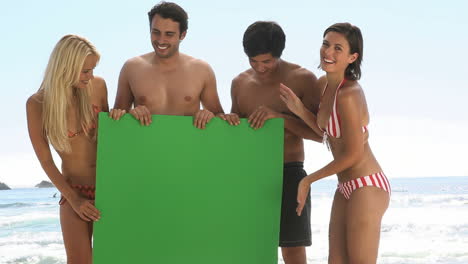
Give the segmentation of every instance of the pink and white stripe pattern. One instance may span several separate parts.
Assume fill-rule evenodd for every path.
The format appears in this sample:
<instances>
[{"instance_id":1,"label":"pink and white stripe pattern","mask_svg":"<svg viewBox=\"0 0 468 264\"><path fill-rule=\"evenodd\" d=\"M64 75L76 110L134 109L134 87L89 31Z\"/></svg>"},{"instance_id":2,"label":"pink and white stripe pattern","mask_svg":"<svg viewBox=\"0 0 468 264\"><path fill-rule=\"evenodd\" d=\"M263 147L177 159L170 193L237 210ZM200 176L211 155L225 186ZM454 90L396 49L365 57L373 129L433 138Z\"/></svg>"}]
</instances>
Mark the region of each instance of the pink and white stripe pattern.
<instances>
[{"instance_id":1,"label":"pink and white stripe pattern","mask_svg":"<svg viewBox=\"0 0 468 264\"><path fill-rule=\"evenodd\" d=\"M343 79L340 83L336 90L333 106L327 125L324 132L323 139L324 143L326 142L328 137L330 136L336 138L341 138L342 133L341 132L341 121L340 116L338 112L337 105L337 96L340 89L344 84L346 81L346 79ZM362 133L366 133L367 129L367 125L362 127ZM322 93L322 97L328 87L328 85L327 85ZM320 109L320 103L319 105L319 111Z\"/></svg>"},{"instance_id":2,"label":"pink and white stripe pattern","mask_svg":"<svg viewBox=\"0 0 468 264\"><path fill-rule=\"evenodd\" d=\"M341 136L340 119L337 108L337 94L339 90L343 85L344 84L346 79L343 79L341 83L339 85L336 91L333 106L329 119L326 129L326 133L330 136L336 138L340 138Z\"/></svg>"},{"instance_id":3,"label":"pink and white stripe pattern","mask_svg":"<svg viewBox=\"0 0 468 264\"><path fill-rule=\"evenodd\" d=\"M391 195L391 189L390 184L387 178L383 172L378 172L380 173L375 173L368 176L365 176L358 178L342 183L338 183L338 190L347 200L351 198L350 197L353 191L359 188L367 186L374 186L382 189L386 191Z\"/></svg>"}]
</instances>

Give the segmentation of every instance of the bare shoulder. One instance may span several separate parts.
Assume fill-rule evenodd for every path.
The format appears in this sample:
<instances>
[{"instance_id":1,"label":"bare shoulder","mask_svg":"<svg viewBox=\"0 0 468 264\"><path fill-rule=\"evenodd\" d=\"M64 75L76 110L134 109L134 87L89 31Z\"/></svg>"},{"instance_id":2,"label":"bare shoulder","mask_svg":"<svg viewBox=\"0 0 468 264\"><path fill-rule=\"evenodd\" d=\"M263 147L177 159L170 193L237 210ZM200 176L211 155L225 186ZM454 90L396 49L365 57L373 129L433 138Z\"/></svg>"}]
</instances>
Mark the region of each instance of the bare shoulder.
<instances>
[{"instance_id":1,"label":"bare shoulder","mask_svg":"<svg viewBox=\"0 0 468 264\"><path fill-rule=\"evenodd\" d=\"M233 80L233 82L240 83L245 82L251 79L253 75L253 70L251 69L249 69L245 71L238 74Z\"/></svg>"},{"instance_id":2,"label":"bare shoulder","mask_svg":"<svg viewBox=\"0 0 468 264\"><path fill-rule=\"evenodd\" d=\"M245 70L247 71L242 72L235 77L232 81L232 88L238 87L242 87L251 80L253 75L253 70L251 69Z\"/></svg>"},{"instance_id":3,"label":"bare shoulder","mask_svg":"<svg viewBox=\"0 0 468 264\"><path fill-rule=\"evenodd\" d=\"M312 72L307 69L296 64L290 63L284 61L285 65L284 70L285 77L283 82L297 93L301 94L307 90L317 90L317 80L316 76Z\"/></svg>"},{"instance_id":4,"label":"bare shoulder","mask_svg":"<svg viewBox=\"0 0 468 264\"><path fill-rule=\"evenodd\" d=\"M43 99L43 94L40 90L32 95L27 99L26 105L28 112L31 110L35 111L40 110L42 109Z\"/></svg>"},{"instance_id":5,"label":"bare shoulder","mask_svg":"<svg viewBox=\"0 0 468 264\"><path fill-rule=\"evenodd\" d=\"M362 89L360 85L357 81L347 81L340 90L339 95L338 93L339 101L348 100L359 100L363 98L363 93Z\"/></svg>"},{"instance_id":6,"label":"bare shoulder","mask_svg":"<svg viewBox=\"0 0 468 264\"><path fill-rule=\"evenodd\" d=\"M92 81L93 93L94 93L100 97L107 96L107 88L105 80L101 77L96 75Z\"/></svg>"},{"instance_id":7,"label":"bare shoulder","mask_svg":"<svg viewBox=\"0 0 468 264\"><path fill-rule=\"evenodd\" d=\"M98 76L94 76L94 79L92 81L93 87L95 87L97 89L105 89L106 84L104 79L102 77Z\"/></svg>"},{"instance_id":8,"label":"bare shoulder","mask_svg":"<svg viewBox=\"0 0 468 264\"><path fill-rule=\"evenodd\" d=\"M209 67L209 64L206 62L204 60L193 57L186 54L182 54L181 52L180 56L183 60L186 63L191 66L196 66Z\"/></svg>"},{"instance_id":9,"label":"bare shoulder","mask_svg":"<svg viewBox=\"0 0 468 264\"><path fill-rule=\"evenodd\" d=\"M288 63L290 64L289 68L290 68L288 75L288 78L291 78L300 80L302 82L304 81L315 82L318 80L317 79L314 73L313 73L307 69L296 64Z\"/></svg>"},{"instance_id":10,"label":"bare shoulder","mask_svg":"<svg viewBox=\"0 0 468 264\"><path fill-rule=\"evenodd\" d=\"M124 64L123 68L129 68L136 67L142 65L148 64L149 63L152 56L152 52L148 53L131 58L127 60Z\"/></svg>"},{"instance_id":11,"label":"bare shoulder","mask_svg":"<svg viewBox=\"0 0 468 264\"><path fill-rule=\"evenodd\" d=\"M98 91L102 91L107 89L105 80L102 77L98 76L94 76L94 79L92 81L93 88L97 90Z\"/></svg>"},{"instance_id":12,"label":"bare shoulder","mask_svg":"<svg viewBox=\"0 0 468 264\"><path fill-rule=\"evenodd\" d=\"M198 71L209 72L213 72L212 67L205 61L201 59L195 58L191 56L184 54L181 53L180 55L182 60L183 60L184 65L190 69Z\"/></svg>"}]
</instances>

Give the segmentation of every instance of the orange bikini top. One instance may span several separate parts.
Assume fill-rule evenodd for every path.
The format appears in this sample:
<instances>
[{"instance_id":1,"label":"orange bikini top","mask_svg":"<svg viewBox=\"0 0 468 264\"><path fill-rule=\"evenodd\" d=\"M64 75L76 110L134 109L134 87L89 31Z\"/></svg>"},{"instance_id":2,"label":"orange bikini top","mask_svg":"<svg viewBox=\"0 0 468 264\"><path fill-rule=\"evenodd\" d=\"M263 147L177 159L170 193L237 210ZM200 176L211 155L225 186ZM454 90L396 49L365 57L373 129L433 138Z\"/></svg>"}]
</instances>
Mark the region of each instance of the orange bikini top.
<instances>
[{"instance_id":1,"label":"orange bikini top","mask_svg":"<svg viewBox=\"0 0 468 264\"><path fill-rule=\"evenodd\" d=\"M79 130L80 131L75 132L68 130L68 138L72 138L78 135L83 133L84 132L83 129ZM101 112L101 108L98 106L94 104L92 104L92 107L95 114L99 114L97 113ZM98 126L96 124L94 121L91 125L91 128L94 129Z\"/></svg>"}]
</instances>

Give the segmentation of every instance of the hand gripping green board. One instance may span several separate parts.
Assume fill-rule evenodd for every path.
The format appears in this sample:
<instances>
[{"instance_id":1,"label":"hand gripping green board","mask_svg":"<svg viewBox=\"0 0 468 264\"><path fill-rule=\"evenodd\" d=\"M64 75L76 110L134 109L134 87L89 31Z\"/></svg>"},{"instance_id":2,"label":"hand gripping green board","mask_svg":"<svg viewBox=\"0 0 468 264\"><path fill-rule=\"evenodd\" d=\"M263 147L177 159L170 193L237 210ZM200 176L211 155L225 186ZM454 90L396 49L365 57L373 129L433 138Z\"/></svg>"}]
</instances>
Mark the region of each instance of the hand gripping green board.
<instances>
[{"instance_id":1,"label":"hand gripping green board","mask_svg":"<svg viewBox=\"0 0 468 264\"><path fill-rule=\"evenodd\" d=\"M231 126L219 118L212 119L204 130L194 128L192 117L154 115L151 126L142 126L130 114L117 121L111 120L105 112L99 115L96 206L101 212L101 218L94 226L94 264L142 263L181 264L272 264L277 262L282 184L283 158L283 119L268 119L263 128L256 130L249 127L244 118L239 126Z\"/></svg>"}]
</instances>

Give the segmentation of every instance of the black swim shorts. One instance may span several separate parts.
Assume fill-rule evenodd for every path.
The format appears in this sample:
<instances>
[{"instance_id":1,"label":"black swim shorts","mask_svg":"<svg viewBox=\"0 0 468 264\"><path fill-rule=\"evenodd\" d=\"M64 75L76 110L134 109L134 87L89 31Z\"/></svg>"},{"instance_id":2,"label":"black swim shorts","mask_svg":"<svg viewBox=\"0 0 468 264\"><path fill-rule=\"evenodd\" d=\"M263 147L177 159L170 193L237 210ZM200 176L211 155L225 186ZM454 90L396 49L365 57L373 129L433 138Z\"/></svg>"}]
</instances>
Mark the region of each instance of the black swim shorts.
<instances>
[{"instance_id":1,"label":"black swim shorts","mask_svg":"<svg viewBox=\"0 0 468 264\"><path fill-rule=\"evenodd\" d=\"M309 194L305 205L302 212L301 216L297 216L296 210L297 204L297 191L299 182L307 175L303 168L303 162L291 162L284 164L283 177L282 208L281 213L280 232L279 247L292 247L309 246L312 244L311 237L310 214L311 210L310 193Z\"/></svg>"}]
</instances>

